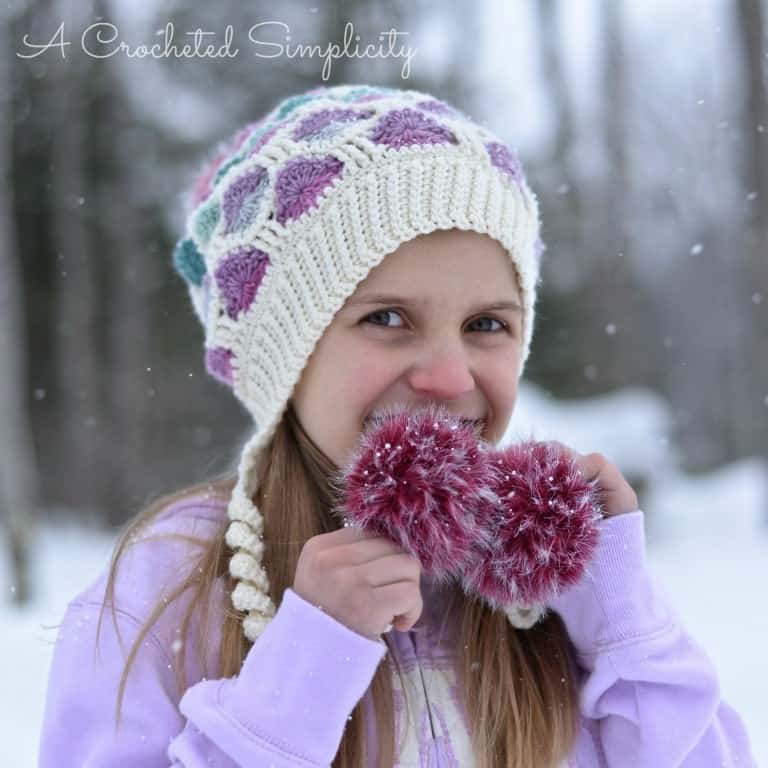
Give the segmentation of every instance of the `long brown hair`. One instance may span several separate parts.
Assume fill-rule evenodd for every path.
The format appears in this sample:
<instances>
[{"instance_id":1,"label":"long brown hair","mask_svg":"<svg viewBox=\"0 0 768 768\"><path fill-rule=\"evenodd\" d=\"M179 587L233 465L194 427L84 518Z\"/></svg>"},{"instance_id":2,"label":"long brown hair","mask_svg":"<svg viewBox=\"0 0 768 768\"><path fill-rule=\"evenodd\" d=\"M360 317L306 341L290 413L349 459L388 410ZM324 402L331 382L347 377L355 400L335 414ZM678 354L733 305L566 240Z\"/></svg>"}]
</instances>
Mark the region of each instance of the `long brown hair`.
<instances>
[{"instance_id":1,"label":"long brown hair","mask_svg":"<svg viewBox=\"0 0 768 768\"><path fill-rule=\"evenodd\" d=\"M460 616L456 662L478 768L524 768L557 766L571 753L578 723L577 685L571 664L568 636L559 615L551 613L529 630L516 630L503 615L457 589L452 597ZM336 501L330 480L337 467L306 434L290 402L267 448L254 501L264 518L264 563L274 604L279 606L285 589L292 586L301 549L308 538L340 528L340 522L331 511ZM228 598L236 583L227 570L232 553L224 537L229 522L225 515L220 529L211 540L171 535L199 546L199 555L190 572L169 596L159 600L139 633L126 660L117 696L115 724L118 729L126 679L145 637L170 602L192 589L191 600L182 622L180 639L186 647L191 626L196 626L201 669L206 678L233 677L239 672L250 646L241 626L244 613L235 609ZM97 642L105 606L111 602L115 627L114 582L116 566L126 547L137 544L137 535L174 502L204 494L227 503L237 477L226 474L156 499L122 528L111 559L105 595L97 628ZM379 748L378 768L391 768L395 763L395 728L393 679L390 664L379 664L371 683ZM350 715L333 768L358 768L366 764L365 715L362 698ZM218 669L207 670L208 621L212 587L220 577L226 584ZM188 685L184 673L184 654L180 654L176 674L180 697ZM402 671L386 635L384 639L402 682Z\"/></svg>"}]
</instances>

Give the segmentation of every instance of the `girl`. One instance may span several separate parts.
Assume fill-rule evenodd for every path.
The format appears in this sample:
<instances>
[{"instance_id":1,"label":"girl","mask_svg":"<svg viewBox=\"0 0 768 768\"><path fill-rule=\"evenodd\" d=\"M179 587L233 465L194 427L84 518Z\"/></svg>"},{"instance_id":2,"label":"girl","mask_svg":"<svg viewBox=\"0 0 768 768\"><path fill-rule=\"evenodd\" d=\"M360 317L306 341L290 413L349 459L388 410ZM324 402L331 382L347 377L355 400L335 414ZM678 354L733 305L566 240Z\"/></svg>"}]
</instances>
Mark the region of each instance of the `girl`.
<instances>
[{"instance_id":1,"label":"girl","mask_svg":"<svg viewBox=\"0 0 768 768\"><path fill-rule=\"evenodd\" d=\"M417 91L348 85L318 88L285 100L214 153L187 199L187 230L174 251L174 264L188 284L193 306L204 327L206 369L234 392L256 422L235 474L158 499L123 530L108 571L68 605L52 663L40 752L42 768L77 766L434 766L751 766L748 738L740 718L720 697L716 670L690 637L647 572L642 510L620 471L600 454L572 454L585 475L598 478L606 502L598 547L583 579L540 610L512 605L502 613L454 588L429 583L414 557L383 538L342 526L333 513L332 474L347 461L373 412L397 402L412 407L441 402L455 415L482 423L482 438L496 444L506 431L531 341L542 245L537 203L514 153L494 135L445 102Z\"/></svg>"}]
</instances>

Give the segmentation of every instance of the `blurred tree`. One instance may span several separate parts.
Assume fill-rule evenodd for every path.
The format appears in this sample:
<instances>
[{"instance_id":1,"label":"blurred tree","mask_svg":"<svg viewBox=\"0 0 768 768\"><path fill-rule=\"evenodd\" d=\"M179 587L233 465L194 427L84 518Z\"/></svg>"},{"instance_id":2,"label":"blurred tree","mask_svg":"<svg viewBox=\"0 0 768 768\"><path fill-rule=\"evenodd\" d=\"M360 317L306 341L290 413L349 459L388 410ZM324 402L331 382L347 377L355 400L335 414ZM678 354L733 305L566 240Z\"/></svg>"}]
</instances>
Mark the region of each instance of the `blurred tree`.
<instances>
[{"instance_id":1,"label":"blurred tree","mask_svg":"<svg viewBox=\"0 0 768 768\"><path fill-rule=\"evenodd\" d=\"M588 396L638 382L653 386L653 366L648 365L654 328L651 296L636 276L633 266L633 247L627 226L630 210L630 177L627 126L630 93L624 44L623 3L606 1L600 4L599 56L595 58L601 95L595 116L573 106L579 95L572 80L567 77L564 55L564 8L555 0L534 3L538 22L540 67L551 110L554 133L550 150L535 169L537 189L541 189L543 236L548 245L544 260L537 347L542 350L531 367L531 377L561 397Z\"/></svg>"},{"instance_id":2,"label":"blurred tree","mask_svg":"<svg viewBox=\"0 0 768 768\"><path fill-rule=\"evenodd\" d=\"M105 404L105 419L96 430L110 441L104 456L104 483L99 490L98 502L109 525L118 526L133 508L144 500L146 492L142 482L151 461L151 399L146 396L146 373L151 364L151 344L154 330L152 314L147 299L147 287L156 284L161 267L148 242L153 212L142 191L152 184L149 178L141 182L143 164L135 162L142 149L134 134L140 118L120 81L119 60L113 57L101 61L91 74L88 85L91 96L88 111L92 141L91 145L92 163L97 170L90 187L93 209L99 213L91 221L94 268L101 298L98 307L104 314L100 323L97 355L101 369L101 396ZM94 0L93 13L95 18L110 17L107 0Z\"/></svg>"},{"instance_id":3,"label":"blurred tree","mask_svg":"<svg viewBox=\"0 0 768 768\"><path fill-rule=\"evenodd\" d=\"M546 285L561 293L574 289L583 283L584 241L587 227L581 186L573 160L573 151L576 141L576 121L567 81L560 30L560 8L558 0L540 0L535 5L537 21L539 64L549 106L554 133L550 152L540 159L536 174L543 193L542 218L545 223L544 240L557 246L548 252L544 267L548 270Z\"/></svg>"},{"instance_id":4,"label":"blurred tree","mask_svg":"<svg viewBox=\"0 0 768 768\"><path fill-rule=\"evenodd\" d=\"M0 515L5 533L4 544L7 550L11 588L10 601L22 605L32 598L29 552L35 537L36 518L38 509L38 471L28 413L27 332L24 315L22 273L19 265L21 255L16 236L12 174L13 122L13 85L11 77L12 52L10 23L11 9L5 6L0 9L0 275L0 359L3 363L0 367Z\"/></svg>"},{"instance_id":5,"label":"blurred tree","mask_svg":"<svg viewBox=\"0 0 768 768\"><path fill-rule=\"evenodd\" d=\"M568 90L559 31L560 6L557 0L541 0L534 4L541 79L549 106L554 133L548 150L528 171L533 187L538 190L543 238L547 246L542 263L542 283L537 310L536 347L540 352L532 356L528 375L546 389L561 397L577 393L584 385L583 370L584 366L583 347L573 333L577 312L585 306L578 297L578 288L584 281L583 245L585 213L580 183L572 161L572 149L575 142L575 118Z\"/></svg>"},{"instance_id":6,"label":"blurred tree","mask_svg":"<svg viewBox=\"0 0 768 768\"><path fill-rule=\"evenodd\" d=\"M52 290L49 297L54 335L49 341L55 361L56 401L55 427L46 438L54 443L55 453L51 458L58 470L54 476L59 500L74 506L90 505L91 510L98 507L108 486L108 461L111 439L106 429L108 410L105 394L107 369L100 340L103 287L100 283L99 267L105 256L95 248L94 225L99 214L93 191L100 171L94 157L96 146L93 133L94 74L103 64L72 47L64 58L54 57L44 60L49 64L43 101L37 106L47 117L50 168L43 178L50 178L50 227L54 249ZM48 20L46 40L56 26L55 20L64 21L66 38L78 40L80 31L92 21L94 12L91 0L75 3L64 0L44 0L34 8L40 19Z\"/></svg>"},{"instance_id":7,"label":"blurred tree","mask_svg":"<svg viewBox=\"0 0 768 768\"><path fill-rule=\"evenodd\" d=\"M764 498L765 502L764 519L768 525L768 404L768 55L766 13L762 0L739 0L736 6L736 20L741 40L740 50L746 85L743 103L743 154L741 163L742 187L745 196L746 258L747 262L745 270L751 295L748 307L751 319L750 338L754 343L749 359L749 366L743 375L748 378L750 384L747 402L743 404L745 428L749 435L749 450L761 456L765 462Z\"/></svg>"}]
</instances>

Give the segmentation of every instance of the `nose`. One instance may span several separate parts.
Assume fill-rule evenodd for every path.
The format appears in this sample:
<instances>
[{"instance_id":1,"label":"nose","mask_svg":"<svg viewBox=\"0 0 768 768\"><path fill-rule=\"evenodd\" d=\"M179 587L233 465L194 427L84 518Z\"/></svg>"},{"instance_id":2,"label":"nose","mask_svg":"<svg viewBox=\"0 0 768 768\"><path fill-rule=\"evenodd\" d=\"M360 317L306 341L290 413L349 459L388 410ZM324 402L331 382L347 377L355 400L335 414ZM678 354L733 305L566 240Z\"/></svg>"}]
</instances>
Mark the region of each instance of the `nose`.
<instances>
[{"instance_id":1,"label":"nose","mask_svg":"<svg viewBox=\"0 0 768 768\"><path fill-rule=\"evenodd\" d=\"M474 389L475 383L464 351L456 349L436 352L425 352L424 358L419 360L409 374L409 384L414 391L425 394L433 398L450 400Z\"/></svg>"}]
</instances>

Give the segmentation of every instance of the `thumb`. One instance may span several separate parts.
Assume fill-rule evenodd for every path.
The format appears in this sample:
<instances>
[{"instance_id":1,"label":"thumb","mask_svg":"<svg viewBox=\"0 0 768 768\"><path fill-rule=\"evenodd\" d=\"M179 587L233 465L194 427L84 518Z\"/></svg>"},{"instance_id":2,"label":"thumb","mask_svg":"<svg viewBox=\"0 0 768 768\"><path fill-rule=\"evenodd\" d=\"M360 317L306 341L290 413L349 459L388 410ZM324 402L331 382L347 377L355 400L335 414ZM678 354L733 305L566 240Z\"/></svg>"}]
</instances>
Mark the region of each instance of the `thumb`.
<instances>
[{"instance_id":1,"label":"thumb","mask_svg":"<svg viewBox=\"0 0 768 768\"><path fill-rule=\"evenodd\" d=\"M410 613L400 615L394 618L392 622L393 628L401 632L409 631L418 619L413 617L413 612L408 612Z\"/></svg>"},{"instance_id":2,"label":"thumb","mask_svg":"<svg viewBox=\"0 0 768 768\"><path fill-rule=\"evenodd\" d=\"M392 623L394 628L402 632L410 630L420 617L423 610L423 603L419 606L415 607L409 611L393 618Z\"/></svg>"}]
</instances>

